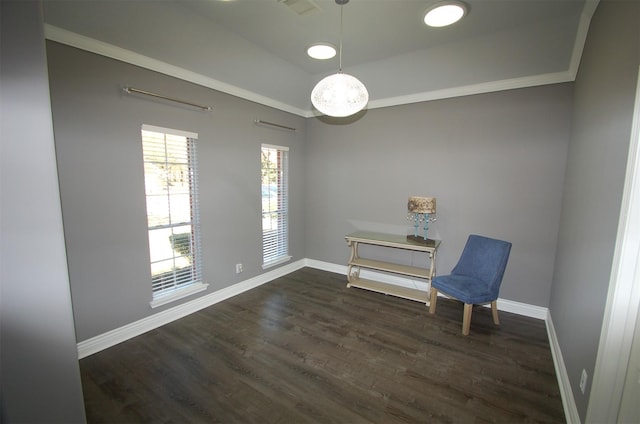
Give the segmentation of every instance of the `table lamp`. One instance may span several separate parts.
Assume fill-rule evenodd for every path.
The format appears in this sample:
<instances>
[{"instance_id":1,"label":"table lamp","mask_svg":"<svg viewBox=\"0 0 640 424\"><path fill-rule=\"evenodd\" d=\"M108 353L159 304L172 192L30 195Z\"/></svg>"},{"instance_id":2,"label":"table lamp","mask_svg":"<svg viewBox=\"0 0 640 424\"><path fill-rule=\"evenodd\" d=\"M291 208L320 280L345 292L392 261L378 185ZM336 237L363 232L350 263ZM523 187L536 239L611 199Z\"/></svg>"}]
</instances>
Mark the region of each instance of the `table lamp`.
<instances>
[{"instance_id":1,"label":"table lamp","mask_svg":"<svg viewBox=\"0 0 640 424\"><path fill-rule=\"evenodd\" d=\"M407 206L408 212L407 219L413 223L414 231L414 235L408 235L407 238L416 241L423 242L427 242L428 238L427 236L429 223L436 221L436 218L432 216L436 213L436 199L433 197L424 197L413 196L409 197ZM423 237L418 237L418 228L420 223L423 223Z\"/></svg>"}]
</instances>

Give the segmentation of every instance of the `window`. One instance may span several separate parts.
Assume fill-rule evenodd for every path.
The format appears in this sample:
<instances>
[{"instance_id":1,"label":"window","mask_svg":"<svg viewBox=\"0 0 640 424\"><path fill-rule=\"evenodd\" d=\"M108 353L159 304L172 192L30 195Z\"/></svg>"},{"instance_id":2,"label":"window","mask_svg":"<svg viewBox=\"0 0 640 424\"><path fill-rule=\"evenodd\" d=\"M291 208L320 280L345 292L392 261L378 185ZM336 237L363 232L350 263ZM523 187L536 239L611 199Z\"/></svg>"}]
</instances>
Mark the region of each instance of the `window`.
<instances>
[{"instance_id":1,"label":"window","mask_svg":"<svg viewBox=\"0 0 640 424\"><path fill-rule=\"evenodd\" d=\"M202 284L201 271L200 231L199 224L196 152L197 134L181 131L143 125L142 130L142 140L144 164L145 189L153 299L151 305L155 307L204 289L206 285Z\"/></svg>"},{"instance_id":2,"label":"window","mask_svg":"<svg viewBox=\"0 0 640 424\"><path fill-rule=\"evenodd\" d=\"M288 256L288 148L263 144L261 150L262 234L263 256L263 269L288 260L292 257Z\"/></svg>"}]
</instances>

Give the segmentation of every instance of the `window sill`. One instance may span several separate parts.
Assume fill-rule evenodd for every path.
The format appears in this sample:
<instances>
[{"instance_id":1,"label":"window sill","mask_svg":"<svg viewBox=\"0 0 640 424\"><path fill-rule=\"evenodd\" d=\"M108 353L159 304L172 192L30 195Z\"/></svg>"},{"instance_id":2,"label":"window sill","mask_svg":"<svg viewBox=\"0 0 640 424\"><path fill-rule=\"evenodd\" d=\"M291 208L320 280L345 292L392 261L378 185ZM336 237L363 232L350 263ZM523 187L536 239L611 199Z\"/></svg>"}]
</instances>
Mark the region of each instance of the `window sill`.
<instances>
[{"instance_id":1,"label":"window sill","mask_svg":"<svg viewBox=\"0 0 640 424\"><path fill-rule=\"evenodd\" d=\"M290 256L284 256L277 259L262 264L262 269L266 269L289 261L293 258Z\"/></svg>"},{"instance_id":2,"label":"window sill","mask_svg":"<svg viewBox=\"0 0 640 424\"><path fill-rule=\"evenodd\" d=\"M152 300L150 303L151 308L155 308L172 302L183 298L196 293L203 291L207 289L208 285L201 282L195 283L183 288L178 289L169 293L162 295L157 298Z\"/></svg>"}]
</instances>

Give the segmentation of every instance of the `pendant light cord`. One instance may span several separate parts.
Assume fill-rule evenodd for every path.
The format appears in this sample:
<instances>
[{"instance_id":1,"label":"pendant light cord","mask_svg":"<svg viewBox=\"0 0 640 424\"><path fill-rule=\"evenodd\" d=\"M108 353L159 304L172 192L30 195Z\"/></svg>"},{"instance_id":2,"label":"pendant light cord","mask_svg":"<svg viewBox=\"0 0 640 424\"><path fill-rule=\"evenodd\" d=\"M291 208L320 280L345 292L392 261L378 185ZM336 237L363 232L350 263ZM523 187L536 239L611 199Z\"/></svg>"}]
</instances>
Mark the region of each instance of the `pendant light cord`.
<instances>
[{"instance_id":1,"label":"pendant light cord","mask_svg":"<svg viewBox=\"0 0 640 424\"><path fill-rule=\"evenodd\" d=\"M341 4L340 7L340 35L339 56L339 71L341 74L342 70L342 53L343 33L343 4Z\"/></svg>"}]
</instances>

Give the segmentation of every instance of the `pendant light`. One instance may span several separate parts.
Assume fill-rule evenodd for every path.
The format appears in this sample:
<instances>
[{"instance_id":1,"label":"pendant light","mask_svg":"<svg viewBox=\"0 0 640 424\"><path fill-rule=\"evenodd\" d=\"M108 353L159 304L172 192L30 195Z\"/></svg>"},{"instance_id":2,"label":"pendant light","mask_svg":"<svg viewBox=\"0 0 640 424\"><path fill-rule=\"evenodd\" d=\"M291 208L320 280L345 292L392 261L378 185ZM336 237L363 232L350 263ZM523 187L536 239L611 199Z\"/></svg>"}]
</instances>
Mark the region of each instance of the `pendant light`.
<instances>
[{"instance_id":1,"label":"pendant light","mask_svg":"<svg viewBox=\"0 0 640 424\"><path fill-rule=\"evenodd\" d=\"M366 87L356 78L348 74L342 73L342 43L343 21L343 6L350 0L335 0L336 4L341 5L340 19L339 72L324 78L313 89L311 95L311 101L314 107L321 112L329 116L336 117L344 117L352 115L358 112L364 108L368 102L368 93Z\"/></svg>"}]
</instances>

